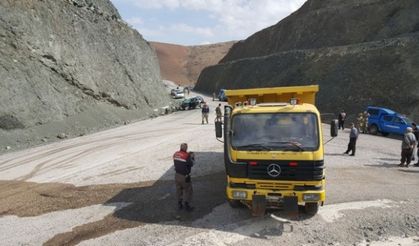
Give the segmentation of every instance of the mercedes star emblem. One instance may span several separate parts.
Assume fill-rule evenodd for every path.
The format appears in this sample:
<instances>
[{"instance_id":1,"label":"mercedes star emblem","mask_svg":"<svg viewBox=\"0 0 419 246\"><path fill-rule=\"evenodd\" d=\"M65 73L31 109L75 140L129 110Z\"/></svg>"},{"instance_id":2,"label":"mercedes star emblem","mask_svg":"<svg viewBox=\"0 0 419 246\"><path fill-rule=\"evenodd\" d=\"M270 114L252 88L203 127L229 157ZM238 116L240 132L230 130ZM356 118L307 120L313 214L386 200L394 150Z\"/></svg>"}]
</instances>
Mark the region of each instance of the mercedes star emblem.
<instances>
[{"instance_id":1,"label":"mercedes star emblem","mask_svg":"<svg viewBox=\"0 0 419 246\"><path fill-rule=\"evenodd\" d=\"M280 175L281 171L281 169L279 165L277 164L270 164L267 168L267 172L269 176L274 177L278 177Z\"/></svg>"}]
</instances>

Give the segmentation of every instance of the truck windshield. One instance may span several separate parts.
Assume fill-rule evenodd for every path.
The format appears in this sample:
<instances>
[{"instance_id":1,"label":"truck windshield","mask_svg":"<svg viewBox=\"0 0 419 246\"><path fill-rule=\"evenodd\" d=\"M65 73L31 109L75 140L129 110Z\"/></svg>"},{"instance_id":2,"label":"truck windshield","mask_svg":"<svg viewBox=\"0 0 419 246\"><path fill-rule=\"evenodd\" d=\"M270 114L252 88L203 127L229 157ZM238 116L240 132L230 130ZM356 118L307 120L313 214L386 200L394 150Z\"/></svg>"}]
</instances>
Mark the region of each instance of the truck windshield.
<instances>
[{"instance_id":1,"label":"truck windshield","mask_svg":"<svg viewBox=\"0 0 419 246\"><path fill-rule=\"evenodd\" d=\"M239 114L233 117L232 124L232 135L231 140L233 148L239 150L272 150L295 151L311 151L319 149L319 138L318 123L316 115L312 113L265 113L261 114Z\"/></svg>"}]
</instances>

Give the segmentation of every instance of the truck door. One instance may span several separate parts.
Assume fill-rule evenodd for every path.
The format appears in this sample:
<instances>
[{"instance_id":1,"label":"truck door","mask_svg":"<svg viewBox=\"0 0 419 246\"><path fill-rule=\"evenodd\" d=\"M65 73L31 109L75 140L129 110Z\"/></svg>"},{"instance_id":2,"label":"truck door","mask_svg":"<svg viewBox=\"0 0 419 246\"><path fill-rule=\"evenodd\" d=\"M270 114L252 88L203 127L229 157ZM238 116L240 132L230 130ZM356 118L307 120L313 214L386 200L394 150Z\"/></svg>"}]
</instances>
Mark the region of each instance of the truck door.
<instances>
[{"instance_id":1,"label":"truck door","mask_svg":"<svg viewBox=\"0 0 419 246\"><path fill-rule=\"evenodd\" d=\"M404 121L404 120L399 117L397 117L397 116L393 118L393 125L394 129L393 127L395 133L400 134L404 134L405 131L407 127L407 125Z\"/></svg>"},{"instance_id":2,"label":"truck door","mask_svg":"<svg viewBox=\"0 0 419 246\"><path fill-rule=\"evenodd\" d=\"M384 115L382 120L381 131L381 132L388 133L392 133L396 130L394 129L395 127L393 121L394 116L388 115Z\"/></svg>"}]
</instances>

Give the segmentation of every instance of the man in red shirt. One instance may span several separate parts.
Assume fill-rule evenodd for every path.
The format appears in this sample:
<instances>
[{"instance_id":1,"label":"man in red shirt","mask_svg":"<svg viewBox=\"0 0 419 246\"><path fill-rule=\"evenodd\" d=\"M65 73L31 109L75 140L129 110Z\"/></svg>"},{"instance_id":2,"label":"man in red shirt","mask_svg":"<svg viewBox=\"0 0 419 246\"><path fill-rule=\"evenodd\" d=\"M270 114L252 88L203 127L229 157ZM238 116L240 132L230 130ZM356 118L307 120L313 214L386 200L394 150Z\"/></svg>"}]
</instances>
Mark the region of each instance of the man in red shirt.
<instances>
[{"instance_id":1,"label":"man in red shirt","mask_svg":"<svg viewBox=\"0 0 419 246\"><path fill-rule=\"evenodd\" d=\"M189 205L191 201L193 192L192 187L191 179L190 175L191 169L194 163L194 152L187 152L188 146L185 142L180 145L180 150L174 153L173 157L175 170L176 174L175 173L176 194L178 202L178 208L181 209L185 208L186 211L192 211L194 208Z\"/></svg>"}]
</instances>

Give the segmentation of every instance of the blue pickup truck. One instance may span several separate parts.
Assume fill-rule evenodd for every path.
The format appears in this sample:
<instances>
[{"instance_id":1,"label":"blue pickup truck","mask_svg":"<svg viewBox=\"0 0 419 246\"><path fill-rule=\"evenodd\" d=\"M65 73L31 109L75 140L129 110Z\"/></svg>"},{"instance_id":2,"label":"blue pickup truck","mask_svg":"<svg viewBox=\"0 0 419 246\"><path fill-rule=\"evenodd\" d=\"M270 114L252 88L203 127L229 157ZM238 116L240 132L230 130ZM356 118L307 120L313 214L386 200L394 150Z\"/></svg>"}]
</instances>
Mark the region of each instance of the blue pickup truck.
<instances>
[{"instance_id":1,"label":"blue pickup truck","mask_svg":"<svg viewBox=\"0 0 419 246\"><path fill-rule=\"evenodd\" d=\"M227 96L225 94L225 89L220 89L220 90L217 97L218 97L219 101L227 101Z\"/></svg>"},{"instance_id":2,"label":"blue pickup truck","mask_svg":"<svg viewBox=\"0 0 419 246\"><path fill-rule=\"evenodd\" d=\"M392 134L403 135L405 132L407 127L411 127L411 121L406 117L392 110L386 108L370 106L366 109L369 114L368 121L368 125L369 133L376 135L380 132L384 137L391 133Z\"/></svg>"}]
</instances>

